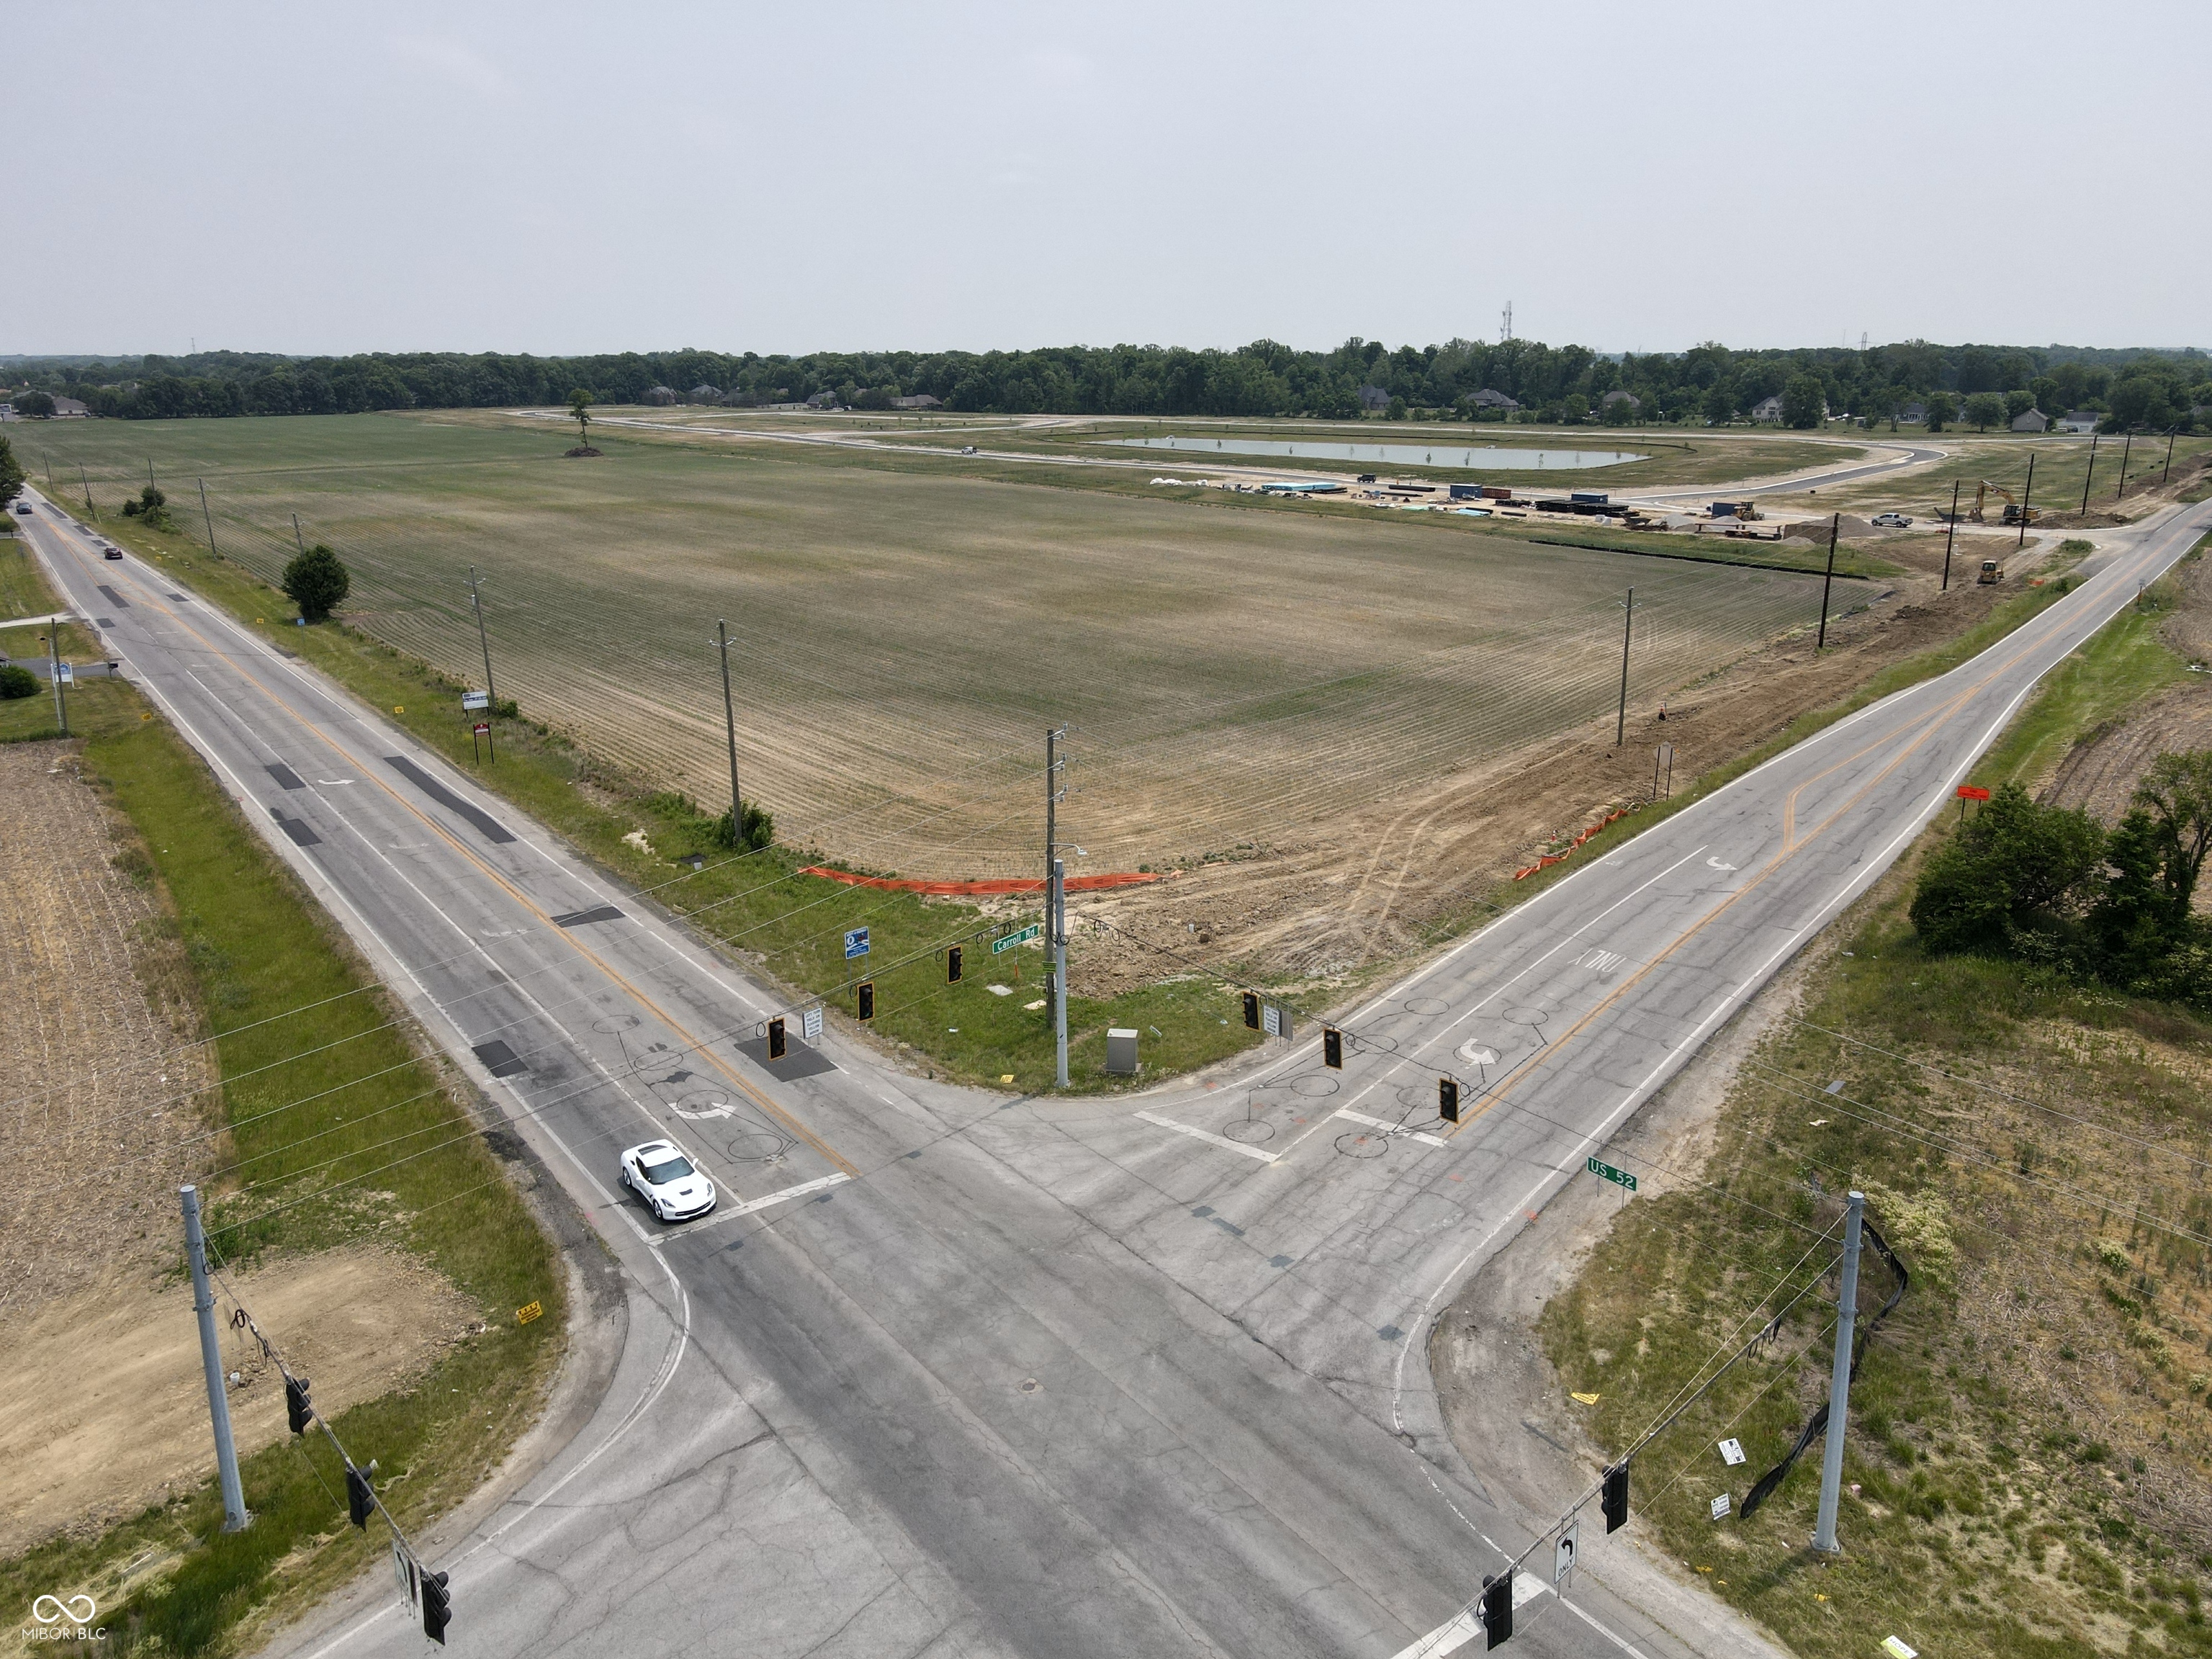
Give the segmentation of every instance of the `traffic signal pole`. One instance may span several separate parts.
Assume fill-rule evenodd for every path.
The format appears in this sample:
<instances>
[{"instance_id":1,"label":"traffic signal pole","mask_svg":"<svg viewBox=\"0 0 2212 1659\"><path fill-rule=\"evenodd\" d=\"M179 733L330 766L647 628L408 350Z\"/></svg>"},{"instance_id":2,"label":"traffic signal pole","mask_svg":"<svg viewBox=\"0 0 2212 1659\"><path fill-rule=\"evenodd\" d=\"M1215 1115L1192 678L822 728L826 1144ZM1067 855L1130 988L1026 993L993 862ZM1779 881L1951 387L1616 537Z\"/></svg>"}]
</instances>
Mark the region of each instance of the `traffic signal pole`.
<instances>
[{"instance_id":1,"label":"traffic signal pole","mask_svg":"<svg viewBox=\"0 0 2212 1659\"><path fill-rule=\"evenodd\" d=\"M1813 1547L1824 1553L1839 1553L1836 1528L1844 1457L1864 1200L1862 1191L1849 1193L1828 1413L1825 1438L1822 1479Z\"/></svg>"},{"instance_id":2,"label":"traffic signal pole","mask_svg":"<svg viewBox=\"0 0 2212 1659\"><path fill-rule=\"evenodd\" d=\"M190 1269L225 1513L223 1532L242 1531L252 1519L245 1505L229 1416L197 1188L188 1183L179 1189Z\"/></svg>"}]
</instances>

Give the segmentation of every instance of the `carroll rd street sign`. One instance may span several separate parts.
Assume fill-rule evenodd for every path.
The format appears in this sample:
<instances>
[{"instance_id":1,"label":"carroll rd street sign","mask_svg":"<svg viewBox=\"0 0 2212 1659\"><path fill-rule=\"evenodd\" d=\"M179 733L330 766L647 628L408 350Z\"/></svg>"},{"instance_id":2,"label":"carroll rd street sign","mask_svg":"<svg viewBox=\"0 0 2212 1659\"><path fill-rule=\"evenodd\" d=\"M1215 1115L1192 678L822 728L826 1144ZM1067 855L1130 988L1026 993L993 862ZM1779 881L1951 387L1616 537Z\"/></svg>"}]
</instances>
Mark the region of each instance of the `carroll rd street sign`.
<instances>
[{"instance_id":1,"label":"carroll rd street sign","mask_svg":"<svg viewBox=\"0 0 2212 1659\"><path fill-rule=\"evenodd\" d=\"M847 931L844 936L844 957L849 960L870 952L869 929L862 927Z\"/></svg>"},{"instance_id":2,"label":"carroll rd street sign","mask_svg":"<svg viewBox=\"0 0 2212 1659\"><path fill-rule=\"evenodd\" d=\"M1630 1193L1638 1189L1638 1180L1635 1176L1605 1164L1595 1157L1588 1158L1588 1170L1591 1173L1622 1187Z\"/></svg>"},{"instance_id":3,"label":"carroll rd street sign","mask_svg":"<svg viewBox=\"0 0 2212 1659\"><path fill-rule=\"evenodd\" d=\"M1005 936L993 942L991 947L994 955L1041 937L1042 925L1034 923L1017 932Z\"/></svg>"}]
</instances>

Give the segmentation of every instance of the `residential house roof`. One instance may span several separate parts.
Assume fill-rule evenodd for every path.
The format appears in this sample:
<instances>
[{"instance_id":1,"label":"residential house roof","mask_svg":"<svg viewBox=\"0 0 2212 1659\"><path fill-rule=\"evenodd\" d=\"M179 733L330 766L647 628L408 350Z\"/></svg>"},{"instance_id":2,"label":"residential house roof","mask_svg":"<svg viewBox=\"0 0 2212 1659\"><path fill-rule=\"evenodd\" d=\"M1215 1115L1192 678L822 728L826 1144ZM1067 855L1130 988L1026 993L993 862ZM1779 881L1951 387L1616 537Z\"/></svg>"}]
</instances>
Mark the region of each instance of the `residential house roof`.
<instances>
[{"instance_id":1,"label":"residential house roof","mask_svg":"<svg viewBox=\"0 0 2212 1659\"><path fill-rule=\"evenodd\" d=\"M2011 430L2039 433L2047 430L2051 424L2051 419L2036 408L2032 407L2012 420L2010 423Z\"/></svg>"}]
</instances>

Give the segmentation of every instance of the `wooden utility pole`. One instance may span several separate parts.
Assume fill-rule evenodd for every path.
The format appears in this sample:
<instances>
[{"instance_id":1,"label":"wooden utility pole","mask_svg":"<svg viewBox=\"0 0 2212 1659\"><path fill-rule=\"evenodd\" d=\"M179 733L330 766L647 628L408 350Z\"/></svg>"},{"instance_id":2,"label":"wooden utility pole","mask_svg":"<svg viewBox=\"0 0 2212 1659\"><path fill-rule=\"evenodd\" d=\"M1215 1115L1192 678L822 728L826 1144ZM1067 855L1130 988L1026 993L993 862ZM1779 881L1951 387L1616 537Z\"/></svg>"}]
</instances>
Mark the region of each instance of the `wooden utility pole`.
<instances>
[{"instance_id":1,"label":"wooden utility pole","mask_svg":"<svg viewBox=\"0 0 2212 1659\"><path fill-rule=\"evenodd\" d=\"M2025 533L2030 517L2030 506L2036 457L2031 453L2030 465L2021 505L2019 532L2015 547L2024 547Z\"/></svg>"},{"instance_id":2,"label":"wooden utility pole","mask_svg":"<svg viewBox=\"0 0 2212 1659\"><path fill-rule=\"evenodd\" d=\"M1832 518L1832 532L1823 589L1823 599L1815 653L1825 647L1825 634L1827 623L1834 562L1840 519L1839 512Z\"/></svg>"},{"instance_id":3,"label":"wooden utility pole","mask_svg":"<svg viewBox=\"0 0 2212 1659\"><path fill-rule=\"evenodd\" d=\"M1960 481L1954 481L1954 488L1944 557L1942 592L1948 592L1948 588L1958 515L1958 507L1960 491Z\"/></svg>"},{"instance_id":4,"label":"wooden utility pole","mask_svg":"<svg viewBox=\"0 0 2212 1659\"><path fill-rule=\"evenodd\" d=\"M2095 460L2098 434L2093 434L2093 445L2084 483L2081 509L2081 514L2087 514Z\"/></svg>"},{"instance_id":5,"label":"wooden utility pole","mask_svg":"<svg viewBox=\"0 0 2212 1659\"><path fill-rule=\"evenodd\" d=\"M1628 589L1625 606L1623 653L1616 736L1616 746L1620 746L1625 738L1625 712L1629 670L1629 659L1633 608L1633 586Z\"/></svg>"}]
</instances>

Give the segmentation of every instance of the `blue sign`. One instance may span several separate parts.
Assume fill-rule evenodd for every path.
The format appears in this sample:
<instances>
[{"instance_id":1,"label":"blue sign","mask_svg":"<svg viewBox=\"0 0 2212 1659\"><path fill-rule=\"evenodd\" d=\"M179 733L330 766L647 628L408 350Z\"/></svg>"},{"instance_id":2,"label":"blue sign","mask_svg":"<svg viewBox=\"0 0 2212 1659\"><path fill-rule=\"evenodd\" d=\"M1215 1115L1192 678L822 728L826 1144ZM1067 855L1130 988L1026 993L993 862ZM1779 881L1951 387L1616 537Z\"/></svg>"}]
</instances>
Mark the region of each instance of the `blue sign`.
<instances>
[{"instance_id":1,"label":"blue sign","mask_svg":"<svg viewBox=\"0 0 2212 1659\"><path fill-rule=\"evenodd\" d=\"M848 960L868 953L870 950L869 929L864 927L847 931L844 937L845 941L844 956Z\"/></svg>"}]
</instances>

